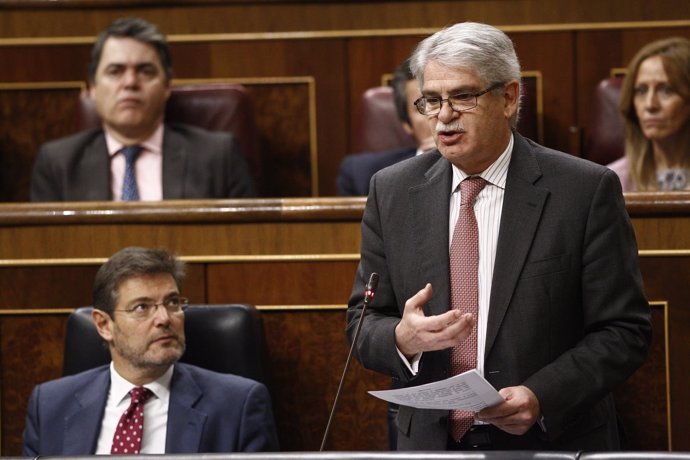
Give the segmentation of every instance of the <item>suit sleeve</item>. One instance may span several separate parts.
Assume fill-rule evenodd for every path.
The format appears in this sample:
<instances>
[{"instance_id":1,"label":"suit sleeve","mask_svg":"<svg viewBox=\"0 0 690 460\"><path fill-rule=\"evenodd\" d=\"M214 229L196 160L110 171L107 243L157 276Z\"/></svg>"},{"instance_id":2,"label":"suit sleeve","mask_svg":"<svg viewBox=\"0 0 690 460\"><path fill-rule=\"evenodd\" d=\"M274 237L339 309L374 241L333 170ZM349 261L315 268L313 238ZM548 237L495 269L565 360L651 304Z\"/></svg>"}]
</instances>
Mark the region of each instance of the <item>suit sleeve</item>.
<instances>
[{"instance_id":1,"label":"suit sleeve","mask_svg":"<svg viewBox=\"0 0 690 460\"><path fill-rule=\"evenodd\" d=\"M32 457L36 457L39 453L40 438L39 437L39 422L38 405L40 386L36 386L33 390L30 397L28 405L24 433L23 433L22 456Z\"/></svg>"},{"instance_id":2,"label":"suit sleeve","mask_svg":"<svg viewBox=\"0 0 690 460\"><path fill-rule=\"evenodd\" d=\"M245 400L240 427L241 432L239 438L241 452L270 452L279 450L279 446L275 424L271 406L271 401L270 396L265 386L259 383L255 383L250 389Z\"/></svg>"},{"instance_id":3,"label":"suit sleeve","mask_svg":"<svg viewBox=\"0 0 690 460\"><path fill-rule=\"evenodd\" d=\"M362 312L365 286L371 273L376 271L380 276L378 288L373 300L367 308L355 349L357 357L366 368L392 376L407 382L411 377L396 351L395 336L395 329L401 318L398 302L392 282L390 269L384 241L380 210L388 206L388 202L379 202L394 194L381 191L381 184L376 174L372 180L361 226L362 237L361 248L361 257L355 278L353 289L348 303L347 320L347 336L352 341Z\"/></svg>"},{"instance_id":4,"label":"suit sleeve","mask_svg":"<svg viewBox=\"0 0 690 460\"><path fill-rule=\"evenodd\" d=\"M528 378L524 384L534 392L539 400L550 438L557 437L580 419L592 407L632 374L645 361L651 337L650 313L648 303L644 295L634 232L626 210L619 182L613 172L607 170L602 176L590 205L582 249L581 299L583 334L581 340L555 360Z\"/></svg>"},{"instance_id":5,"label":"suit sleeve","mask_svg":"<svg viewBox=\"0 0 690 460\"><path fill-rule=\"evenodd\" d=\"M341 163L340 170L337 179L337 191L339 196L355 196L359 195L358 191L356 190L354 164L352 160L353 157L348 155Z\"/></svg>"},{"instance_id":6,"label":"suit sleeve","mask_svg":"<svg viewBox=\"0 0 690 460\"><path fill-rule=\"evenodd\" d=\"M42 202L61 201L62 197L60 196L58 184L56 184L56 175L53 170L54 166L51 160L49 154L43 145L40 150L35 160L31 175L30 196L31 201L36 202Z\"/></svg>"}]
</instances>

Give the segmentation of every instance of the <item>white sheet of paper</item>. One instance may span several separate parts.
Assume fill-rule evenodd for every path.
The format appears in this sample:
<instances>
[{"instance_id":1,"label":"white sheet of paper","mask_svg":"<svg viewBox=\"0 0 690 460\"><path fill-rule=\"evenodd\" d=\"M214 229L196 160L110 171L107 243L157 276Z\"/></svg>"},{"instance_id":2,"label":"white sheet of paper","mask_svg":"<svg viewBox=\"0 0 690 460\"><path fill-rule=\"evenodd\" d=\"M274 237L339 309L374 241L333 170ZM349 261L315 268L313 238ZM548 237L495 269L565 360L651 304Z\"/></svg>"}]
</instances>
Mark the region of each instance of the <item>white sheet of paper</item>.
<instances>
[{"instance_id":1,"label":"white sheet of paper","mask_svg":"<svg viewBox=\"0 0 690 460\"><path fill-rule=\"evenodd\" d=\"M444 380L418 386L392 390L368 391L372 395L386 401L416 408L437 409L462 409L476 412L484 408L496 405L504 400L492 385L481 376L475 369L474 369Z\"/></svg>"}]
</instances>

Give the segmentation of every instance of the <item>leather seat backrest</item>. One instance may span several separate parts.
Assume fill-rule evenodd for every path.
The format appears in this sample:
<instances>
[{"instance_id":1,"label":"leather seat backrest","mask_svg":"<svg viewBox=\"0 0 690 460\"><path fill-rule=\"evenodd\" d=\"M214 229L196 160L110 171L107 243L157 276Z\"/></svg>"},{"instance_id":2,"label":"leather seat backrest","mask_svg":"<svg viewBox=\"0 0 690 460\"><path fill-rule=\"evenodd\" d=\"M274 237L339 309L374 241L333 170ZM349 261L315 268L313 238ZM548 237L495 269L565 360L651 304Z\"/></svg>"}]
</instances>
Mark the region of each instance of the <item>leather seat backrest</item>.
<instances>
[{"instance_id":1,"label":"leather seat backrest","mask_svg":"<svg viewBox=\"0 0 690 460\"><path fill-rule=\"evenodd\" d=\"M261 381L265 378L262 363L264 351L263 327L259 312L250 304L229 304L227 305L190 305L185 314L185 333L187 345L181 361L218 372L235 374ZM63 375L70 375L111 362L110 354L91 319L92 307L80 307L68 316L66 331L63 368Z\"/></svg>"},{"instance_id":2,"label":"leather seat backrest","mask_svg":"<svg viewBox=\"0 0 690 460\"><path fill-rule=\"evenodd\" d=\"M597 85L591 107L589 122L585 132L585 144L583 157L603 165L611 163L624 155L625 145L625 139L623 119L618 108L623 77L617 76L604 79Z\"/></svg>"}]
</instances>

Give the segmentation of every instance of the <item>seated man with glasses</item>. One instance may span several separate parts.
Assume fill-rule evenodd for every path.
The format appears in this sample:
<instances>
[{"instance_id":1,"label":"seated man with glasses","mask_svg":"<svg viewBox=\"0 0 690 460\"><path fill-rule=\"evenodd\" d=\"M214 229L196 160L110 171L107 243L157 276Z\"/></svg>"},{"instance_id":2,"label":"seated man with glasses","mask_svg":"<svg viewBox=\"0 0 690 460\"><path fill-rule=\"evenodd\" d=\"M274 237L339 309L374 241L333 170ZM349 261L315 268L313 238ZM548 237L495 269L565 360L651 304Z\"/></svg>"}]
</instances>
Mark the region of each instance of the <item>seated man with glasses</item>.
<instances>
[{"instance_id":1,"label":"seated man with glasses","mask_svg":"<svg viewBox=\"0 0 690 460\"><path fill-rule=\"evenodd\" d=\"M263 384L235 375L215 373L195 366L178 362L185 350L184 315L189 300L180 295L179 289L184 273L184 264L163 250L131 247L117 252L97 272L93 292L94 307L92 318L112 357L111 364L38 385L33 391L28 406L22 453L26 456L53 455L200 453L246 451L277 451L278 444L268 391Z\"/></svg>"}]
</instances>

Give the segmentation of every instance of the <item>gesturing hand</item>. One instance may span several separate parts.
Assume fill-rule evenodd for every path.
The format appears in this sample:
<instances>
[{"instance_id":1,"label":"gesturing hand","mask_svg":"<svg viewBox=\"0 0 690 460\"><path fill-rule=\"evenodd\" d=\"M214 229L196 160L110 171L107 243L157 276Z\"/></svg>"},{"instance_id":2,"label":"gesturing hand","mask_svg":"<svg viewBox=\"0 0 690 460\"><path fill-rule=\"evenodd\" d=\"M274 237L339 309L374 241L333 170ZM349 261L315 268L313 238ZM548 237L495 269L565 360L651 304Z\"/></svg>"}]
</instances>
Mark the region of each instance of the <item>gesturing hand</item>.
<instances>
[{"instance_id":1,"label":"gesturing hand","mask_svg":"<svg viewBox=\"0 0 690 460\"><path fill-rule=\"evenodd\" d=\"M433 291L431 284L427 283L425 287L406 302L402 318L395 330L395 338L397 347L406 357L410 358L421 352L440 350L458 345L469 335L476 320L471 314L463 314L457 310L451 310L440 315L426 317L422 307L431 299Z\"/></svg>"}]
</instances>

